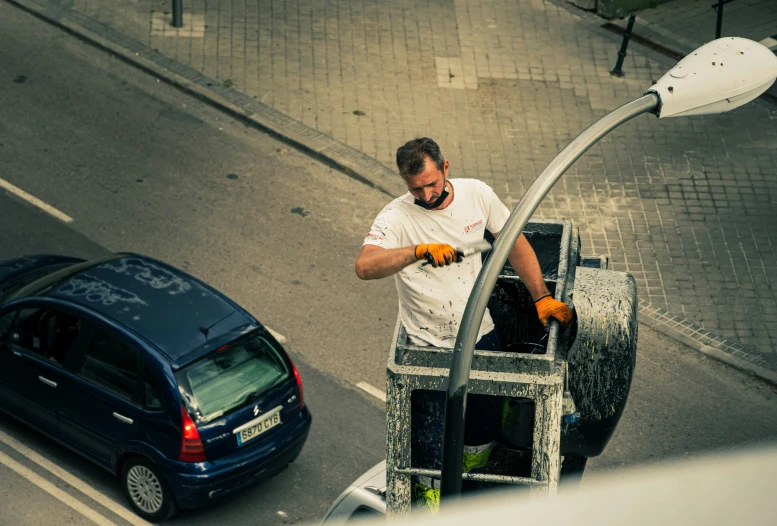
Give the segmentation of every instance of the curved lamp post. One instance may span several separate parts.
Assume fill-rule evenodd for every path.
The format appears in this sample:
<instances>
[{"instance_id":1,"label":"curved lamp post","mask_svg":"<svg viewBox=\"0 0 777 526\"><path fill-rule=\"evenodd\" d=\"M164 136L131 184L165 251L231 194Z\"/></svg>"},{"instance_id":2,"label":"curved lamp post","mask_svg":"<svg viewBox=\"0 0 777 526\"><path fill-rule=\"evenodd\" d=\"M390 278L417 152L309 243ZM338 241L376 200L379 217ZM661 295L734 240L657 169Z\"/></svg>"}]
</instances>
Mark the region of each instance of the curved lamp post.
<instances>
[{"instance_id":1,"label":"curved lamp post","mask_svg":"<svg viewBox=\"0 0 777 526\"><path fill-rule=\"evenodd\" d=\"M640 114L650 112L662 117L724 113L743 105L765 92L777 77L777 57L763 45L747 39L727 37L709 42L681 60L641 97L610 112L583 131L548 165L522 197L505 224L477 278L465 309L453 352L446 403L441 482L441 497L458 496L461 492L462 459L467 386L477 336L490 295L512 247L541 201L570 166L594 144L612 130ZM551 331L558 331L558 323L551 323Z\"/></svg>"}]
</instances>

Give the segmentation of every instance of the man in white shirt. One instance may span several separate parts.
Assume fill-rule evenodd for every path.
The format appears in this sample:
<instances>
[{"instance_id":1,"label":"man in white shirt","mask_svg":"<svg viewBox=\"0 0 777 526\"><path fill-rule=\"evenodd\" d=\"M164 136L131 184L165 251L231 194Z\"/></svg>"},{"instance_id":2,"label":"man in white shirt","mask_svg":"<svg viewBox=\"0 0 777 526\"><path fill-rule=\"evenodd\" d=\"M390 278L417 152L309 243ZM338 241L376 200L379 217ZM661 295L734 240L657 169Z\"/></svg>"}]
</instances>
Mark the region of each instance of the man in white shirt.
<instances>
[{"instance_id":1,"label":"man in white shirt","mask_svg":"<svg viewBox=\"0 0 777 526\"><path fill-rule=\"evenodd\" d=\"M398 293L400 317L412 344L450 348L454 346L463 312L482 265L481 258L475 255L460 259L458 252L484 239L486 229L497 237L511 214L488 185L475 179L448 179L449 162L443 158L438 145L430 138L418 138L407 142L396 151L397 166L409 192L388 204L375 219L356 262L356 273L361 280L378 279L394 275ZM498 437L502 400L499 396L472 395L469 399L465 427L464 464L466 470L485 466ZM427 391L414 398L411 419L424 425L424 433L414 433L411 439L415 468L441 469L443 419L446 393L439 391ZM554 299L547 288L535 253L522 233L509 254L509 260L534 300L540 319L545 326L550 318L558 319L564 331L573 317L567 305ZM439 504L439 481L421 478L414 483L413 492L415 503L434 512ZM485 312L475 348L483 350L499 350L500 346L490 314ZM430 265L419 264L419 260L426 260Z\"/></svg>"},{"instance_id":2,"label":"man in white shirt","mask_svg":"<svg viewBox=\"0 0 777 526\"><path fill-rule=\"evenodd\" d=\"M483 239L485 230L498 237L511 213L486 183L473 179L448 179L449 162L443 158L438 145L430 138L418 138L407 142L396 151L397 166L409 192L388 204L375 219L356 262L356 273L361 280L377 279L394 275L399 298L400 317L412 344L453 348L466 304L482 265L481 258L476 255L460 259L457 252ZM536 256L528 241L521 233L508 258L535 302L540 320L545 326L550 318L558 319L564 331L573 317L567 305L554 299L547 288ZM478 336L477 349L497 350L499 345L490 314L485 312ZM420 260L429 261L430 265L415 264Z\"/></svg>"}]
</instances>

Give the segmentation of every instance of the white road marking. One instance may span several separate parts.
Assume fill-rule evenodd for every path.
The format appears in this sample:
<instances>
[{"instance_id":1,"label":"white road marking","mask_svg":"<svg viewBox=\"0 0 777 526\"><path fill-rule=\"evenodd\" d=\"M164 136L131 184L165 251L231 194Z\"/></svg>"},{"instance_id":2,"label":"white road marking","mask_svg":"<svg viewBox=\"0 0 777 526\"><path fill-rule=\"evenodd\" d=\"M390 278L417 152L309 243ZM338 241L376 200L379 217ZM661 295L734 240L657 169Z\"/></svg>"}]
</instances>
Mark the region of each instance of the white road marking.
<instances>
[{"instance_id":1,"label":"white road marking","mask_svg":"<svg viewBox=\"0 0 777 526\"><path fill-rule=\"evenodd\" d=\"M367 383L363 382L360 382L355 385L375 397L384 402L386 402L386 394L382 391Z\"/></svg>"},{"instance_id":2,"label":"white road marking","mask_svg":"<svg viewBox=\"0 0 777 526\"><path fill-rule=\"evenodd\" d=\"M65 492L16 461L4 453L0 452L0 462L30 482L34 484L68 506L93 522L101 526L115 526L117 525Z\"/></svg>"},{"instance_id":3,"label":"white road marking","mask_svg":"<svg viewBox=\"0 0 777 526\"><path fill-rule=\"evenodd\" d=\"M60 220L66 223L74 222L72 218L60 211L12 184L0 178L0 187L1 187L23 199L46 212Z\"/></svg>"},{"instance_id":4,"label":"white road marking","mask_svg":"<svg viewBox=\"0 0 777 526\"><path fill-rule=\"evenodd\" d=\"M88 484L82 481L18 441L1 430L0 431L0 441L4 443L62 480L74 488L112 512L135 526L150 526L152 525L135 514L112 499L106 496Z\"/></svg>"},{"instance_id":5,"label":"white road marking","mask_svg":"<svg viewBox=\"0 0 777 526\"><path fill-rule=\"evenodd\" d=\"M277 332L266 326L265 327L267 330L278 342L282 344L287 343L287 338L283 335Z\"/></svg>"}]
</instances>

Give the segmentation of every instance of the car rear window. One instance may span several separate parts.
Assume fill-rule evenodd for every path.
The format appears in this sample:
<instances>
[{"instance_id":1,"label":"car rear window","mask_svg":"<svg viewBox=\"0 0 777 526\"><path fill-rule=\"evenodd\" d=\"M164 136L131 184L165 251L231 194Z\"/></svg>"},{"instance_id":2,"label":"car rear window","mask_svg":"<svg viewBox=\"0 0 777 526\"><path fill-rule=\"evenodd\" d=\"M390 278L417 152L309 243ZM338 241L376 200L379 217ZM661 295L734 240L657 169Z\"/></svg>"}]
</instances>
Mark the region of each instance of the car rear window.
<instances>
[{"instance_id":1,"label":"car rear window","mask_svg":"<svg viewBox=\"0 0 777 526\"><path fill-rule=\"evenodd\" d=\"M179 388L190 413L197 421L209 421L242 406L248 401L260 396L269 390L291 378L291 372L275 343L269 339L261 331L256 331L215 351L175 373Z\"/></svg>"}]
</instances>

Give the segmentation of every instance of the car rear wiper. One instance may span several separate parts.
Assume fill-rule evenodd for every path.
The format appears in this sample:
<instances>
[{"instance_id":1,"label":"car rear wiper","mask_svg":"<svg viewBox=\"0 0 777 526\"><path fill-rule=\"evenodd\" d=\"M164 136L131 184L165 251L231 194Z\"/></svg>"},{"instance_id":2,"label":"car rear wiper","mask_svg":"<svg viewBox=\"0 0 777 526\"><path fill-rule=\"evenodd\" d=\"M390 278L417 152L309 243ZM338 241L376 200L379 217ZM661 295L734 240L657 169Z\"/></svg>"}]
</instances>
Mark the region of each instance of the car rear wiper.
<instances>
[{"instance_id":1,"label":"car rear wiper","mask_svg":"<svg viewBox=\"0 0 777 526\"><path fill-rule=\"evenodd\" d=\"M261 388L248 395L247 399L254 401L259 398L263 397L267 393L282 383L286 380L288 380L288 376L281 376L275 380L272 384L264 386Z\"/></svg>"}]
</instances>

